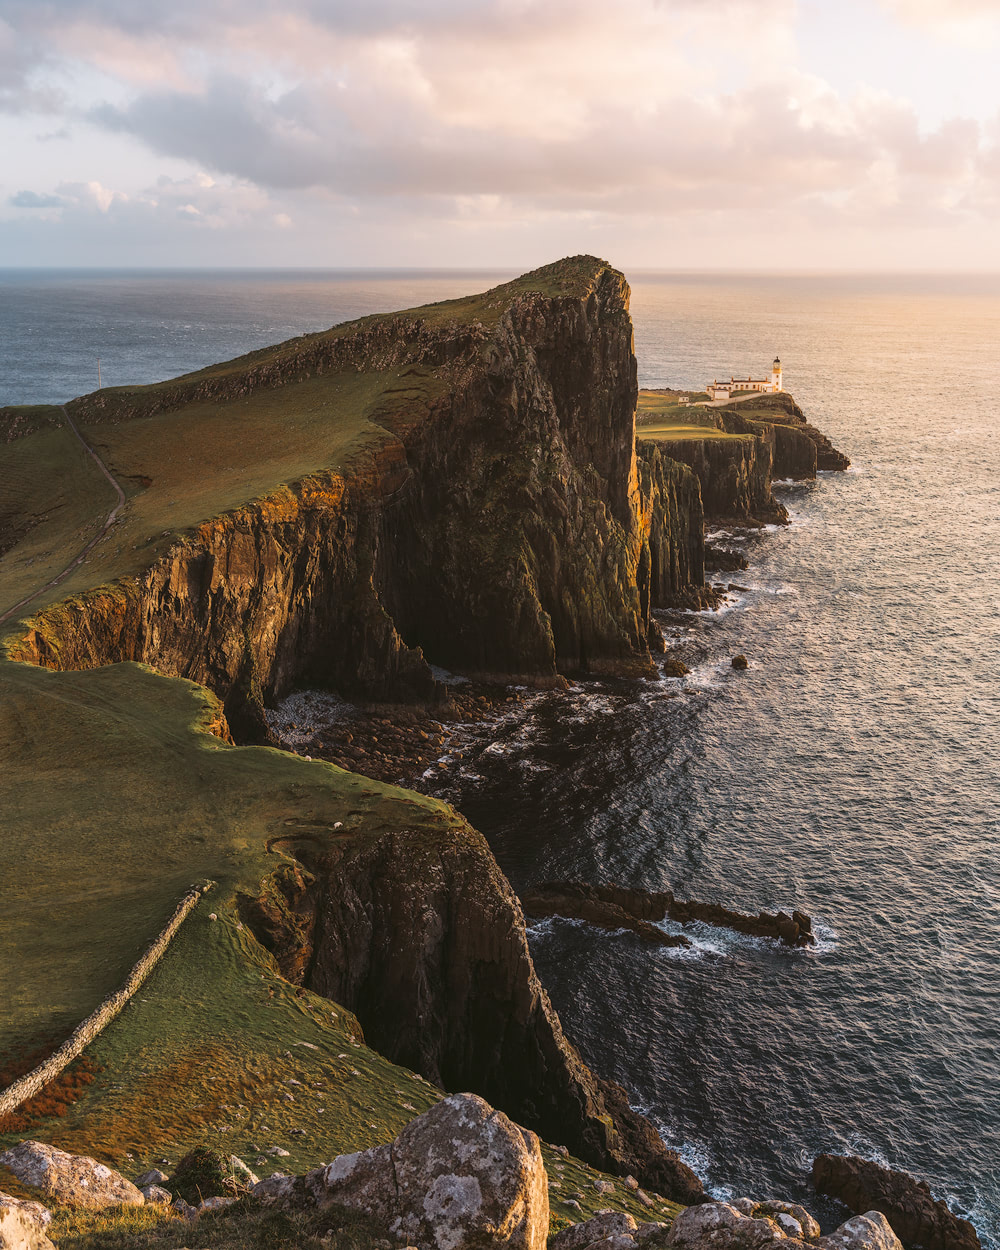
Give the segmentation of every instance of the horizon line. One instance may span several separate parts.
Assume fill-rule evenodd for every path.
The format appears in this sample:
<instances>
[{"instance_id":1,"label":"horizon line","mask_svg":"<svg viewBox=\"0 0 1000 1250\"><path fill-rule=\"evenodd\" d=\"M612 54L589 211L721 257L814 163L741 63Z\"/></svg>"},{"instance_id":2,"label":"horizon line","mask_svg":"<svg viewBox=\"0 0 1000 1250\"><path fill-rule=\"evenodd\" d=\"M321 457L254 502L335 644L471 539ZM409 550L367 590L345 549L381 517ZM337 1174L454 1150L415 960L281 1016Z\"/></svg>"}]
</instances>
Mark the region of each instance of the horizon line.
<instances>
[{"instance_id":1,"label":"horizon line","mask_svg":"<svg viewBox=\"0 0 1000 1250\"><path fill-rule=\"evenodd\" d=\"M64 264L38 265L0 265L0 273L48 273L65 272L88 273L110 272L121 273L280 273L321 274L327 273L374 274L397 273L425 274L528 273L553 261L523 269L517 266L485 264L456 266L436 265L311 266L307 265L144 265L86 265ZM964 268L856 268L799 268L698 266L627 266L608 261L612 267L621 271L653 275L716 275L790 277L971 277L1000 277L1000 269Z\"/></svg>"}]
</instances>

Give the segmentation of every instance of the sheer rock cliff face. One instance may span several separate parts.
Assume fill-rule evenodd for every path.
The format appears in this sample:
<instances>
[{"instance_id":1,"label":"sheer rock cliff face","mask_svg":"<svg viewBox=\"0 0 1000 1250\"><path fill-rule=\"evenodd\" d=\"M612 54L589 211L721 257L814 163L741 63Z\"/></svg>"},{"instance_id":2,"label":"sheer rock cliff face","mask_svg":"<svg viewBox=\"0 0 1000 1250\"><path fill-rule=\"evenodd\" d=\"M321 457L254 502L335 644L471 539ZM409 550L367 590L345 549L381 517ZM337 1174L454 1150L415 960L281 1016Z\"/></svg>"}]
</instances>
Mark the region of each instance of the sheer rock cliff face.
<instances>
[{"instance_id":1,"label":"sheer rock cliff face","mask_svg":"<svg viewBox=\"0 0 1000 1250\"><path fill-rule=\"evenodd\" d=\"M630 1109L624 1090L593 1075L566 1037L533 968L520 905L480 834L463 825L434 838L404 830L362 843L299 851L306 872L288 873L260 899L243 899L242 916L276 957L285 975L348 1007L359 1017L370 1045L448 1090L473 1089L521 1123L601 1168L632 1175L661 1192L685 1203L702 1199L702 1186L692 1172L664 1145L649 1123Z\"/></svg>"},{"instance_id":2,"label":"sheer rock cliff face","mask_svg":"<svg viewBox=\"0 0 1000 1250\"><path fill-rule=\"evenodd\" d=\"M849 458L833 446L829 438L815 427L808 423L800 407L788 392L757 396L719 410L719 427L733 433L762 432L769 427L774 431L773 473L776 478L791 478L802 479L815 477L817 470L844 471L850 466Z\"/></svg>"},{"instance_id":3,"label":"sheer rock cliff face","mask_svg":"<svg viewBox=\"0 0 1000 1250\"><path fill-rule=\"evenodd\" d=\"M627 284L602 261L576 261L577 289L566 295L515 292L490 326L430 322L413 313L346 331L332 344L293 343L276 359L259 352L207 379L79 400L75 416L88 422L146 415L198 399L224 399L346 367L401 370L401 383L371 416L385 431L344 473L321 472L202 525L139 577L41 611L14 655L52 667L79 668L132 659L204 683L219 695L238 741L260 734L263 706L296 685L329 684L346 695L380 699L432 699L440 693L427 661L468 672L558 682L562 672L648 674L650 610L703 570L700 486L691 471L644 450L640 476L633 439L636 384ZM633 1173L647 1184L684 1201L698 1200L702 1186L614 1085L595 1078L566 1038L532 967L520 906L480 835L463 825L441 836L394 834L372 842L363 836L267 883L260 898L243 903L247 921L278 958L286 973L356 1010L373 1046L452 1089L474 1089L518 1120L608 1170Z\"/></svg>"},{"instance_id":4,"label":"sheer rock cliff face","mask_svg":"<svg viewBox=\"0 0 1000 1250\"><path fill-rule=\"evenodd\" d=\"M788 512L773 496L771 488L774 441L773 428L767 426L764 434L748 434L740 438L712 438L685 440L670 440L669 447L670 457L687 465L699 479L705 518L713 522L758 523L785 522Z\"/></svg>"},{"instance_id":5,"label":"sheer rock cliff face","mask_svg":"<svg viewBox=\"0 0 1000 1250\"><path fill-rule=\"evenodd\" d=\"M667 606L689 586L701 586L704 581L704 519L700 483L694 472L685 465L665 455L655 442L640 441L636 444L640 486L640 521L647 541L639 572L640 607L646 614L649 609Z\"/></svg>"},{"instance_id":6,"label":"sheer rock cliff face","mask_svg":"<svg viewBox=\"0 0 1000 1250\"><path fill-rule=\"evenodd\" d=\"M664 586L700 574L700 541L684 502L696 507L691 487L660 489L664 474L638 477L634 447L635 371L627 286L620 274L595 261L578 295L519 294L490 328L446 325L432 334L422 322L395 317L373 329L365 324L330 347L336 366L373 356L379 368L403 364L435 385L412 403L390 397L373 417L386 430L383 442L348 474L320 473L204 525L136 581L127 581L41 613L16 654L40 664L77 669L130 658L206 684L220 695L237 736L254 737L262 725L261 707L302 683L333 685L346 695L382 699L433 699L437 689L426 660L471 674L555 682L564 671L642 675L651 671L648 649L651 568L658 566ZM273 363L256 365L209 382L179 386L172 402L239 395L278 381ZM286 381L327 368L311 346L285 361ZM77 402L81 419L113 418L96 397ZM134 399L136 411L160 411L168 398L153 390ZM648 491L666 501L671 516L659 513Z\"/></svg>"}]
</instances>

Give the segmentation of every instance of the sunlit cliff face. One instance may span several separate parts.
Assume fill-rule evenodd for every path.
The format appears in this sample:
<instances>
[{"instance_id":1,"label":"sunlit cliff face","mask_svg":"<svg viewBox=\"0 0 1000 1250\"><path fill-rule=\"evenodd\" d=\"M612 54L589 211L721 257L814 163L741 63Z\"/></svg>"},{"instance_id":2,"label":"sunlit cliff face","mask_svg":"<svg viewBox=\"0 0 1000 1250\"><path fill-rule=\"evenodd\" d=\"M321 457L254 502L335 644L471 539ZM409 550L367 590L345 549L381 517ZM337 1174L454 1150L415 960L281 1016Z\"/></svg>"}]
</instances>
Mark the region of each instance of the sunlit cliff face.
<instances>
[{"instance_id":1,"label":"sunlit cliff face","mask_svg":"<svg viewBox=\"0 0 1000 1250\"><path fill-rule=\"evenodd\" d=\"M1000 120L990 91L1000 18L993 0L843 0L624 0L613 8L594 0L375 1L366 5L293 0L278 13L259 0L236 6L225 0L138 9L115 0L6 0L0 20L0 133L8 158L0 194L0 263L517 264L561 251L598 251L628 265L776 267L986 267L1000 259L993 221L1000 204Z\"/></svg>"}]
</instances>

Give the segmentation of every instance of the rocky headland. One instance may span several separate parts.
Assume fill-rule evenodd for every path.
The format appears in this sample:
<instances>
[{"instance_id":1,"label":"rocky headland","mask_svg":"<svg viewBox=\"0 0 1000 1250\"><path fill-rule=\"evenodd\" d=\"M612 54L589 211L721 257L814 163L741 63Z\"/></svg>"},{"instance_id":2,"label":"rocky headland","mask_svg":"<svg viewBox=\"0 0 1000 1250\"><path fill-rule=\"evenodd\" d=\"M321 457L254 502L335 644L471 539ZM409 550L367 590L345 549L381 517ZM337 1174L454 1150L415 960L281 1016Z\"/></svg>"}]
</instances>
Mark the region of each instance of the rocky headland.
<instances>
[{"instance_id":1,"label":"rocky headland","mask_svg":"<svg viewBox=\"0 0 1000 1250\"><path fill-rule=\"evenodd\" d=\"M764 409L752 401L715 412L715 437L656 437L636 430L637 383L626 280L603 261L577 256L476 298L354 323L158 386L104 391L74 402L71 413L111 460L207 406L240 437L238 415L266 402L280 412L330 385L365 397L348 455L295 474L235 506L208 510L163 543L134 533L130 571L46 602L6 636L6 662L84 672L132 660L207 688L220 703L204 724L223 744L272 742L266 711L297 687L322 687L375 709L386 740L398 739L400 757L429 751L449 707L470 720L513 698L511 682L558 689L569 678L638 678L658 675L663 643L655 613L664 607L713 602L706 580L705 521L758 525L785 519L771 489L773 477L806 477L847 464L786 396ZM337 1003L356 1016L370 1047L446 1090L471 1089L523 1128L501 1133L532 1151L532 1132L591 1164L695 1208L706 1201L700 1181L629 1104L628 1092L592 1073L564 1032L532 965L521 905L481 836L453 812L422 820L368 820L354 790L343 819L290 816L265 845L274 866L231 891L232 916L243 941L255 940L294 992ZM704 920L798 945L812 940L808 916L755 916L594 882L548 887L523 903L536 914L574 915L646 934L657 919ZM819 1245L818 1235L784 1208L765 1211L753 1203L717 1217L712 1246L758 1244L764 1234ZM607 1246L654 1244L636 1227L593 1236ZM878 1228L867 1241L824 1239L831 1247L892 1245ZM364 772L368 763L339 742L337 764ZM442 682L440 668L472 682L460 695ZM510 1229L524 1230L534 1198L518 1207ZM14 414L9 438L33 437ZM156 481L152 473L132 475L144 492ZM376 776L392 777L391 750ZM266 772L273 751L254 758Z\"/></svg>"}]
</instances>

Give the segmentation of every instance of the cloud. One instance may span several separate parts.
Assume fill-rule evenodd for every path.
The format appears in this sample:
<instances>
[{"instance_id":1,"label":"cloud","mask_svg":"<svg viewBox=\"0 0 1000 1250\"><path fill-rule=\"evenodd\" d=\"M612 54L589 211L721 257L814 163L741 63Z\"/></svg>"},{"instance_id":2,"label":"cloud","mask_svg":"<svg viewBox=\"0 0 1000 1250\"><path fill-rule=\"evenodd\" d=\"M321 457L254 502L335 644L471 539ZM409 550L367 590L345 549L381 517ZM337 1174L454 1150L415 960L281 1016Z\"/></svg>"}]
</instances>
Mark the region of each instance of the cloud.
<instances>
[{"instance_id":1,"label":"cloud","mask_svg":"<svg viewBox=\"0 0 1000 1250\"><path fill-rule=\"evenodd\" d=\"M872 87L840 92L797 65L795 0L539 0L288 0L277 9L267 0L176 0L170 5L136 5L133 0L0 0L0 92L6 83L11 109L37 108L46 91L72 129L74 154L97 141L116 153L139 152L176 176L156 185L95 160L73 166L79 180L65 188L51 177L66 228L162 229L179 239L240 230L290 236L328 215L356 215L413 237L433 223L475 233L562 221L577 230L603 223L728 222L731 230L794 218L833 230L839 220L883 230L997 217L996 144L976 118L955 118L922 130L913 103ZM995 0L882 0L902 22L976 22L995 12ZM92 168L118 190L88 180ZM53 163L66 152L51 144ZM22 173L37 188L47 181Z\"/></svg>"},{"instance_id":2,"label":"cloud","mask_svg":"<svg viewBox=\"0 0 1000 1250\"><path fill-rule=\"evenodd\" d=\"M9 197L9 203L14 207L28 209L44 209L62 207L66 201L60 196L46 193L39 193L29 190L22 190Z\"/></svg>"},{"instance_id":3,"label":"cloud","mask_svg":"<svg viewBox=\"0 0 1000 1250\"><path fill-rule=\"evenodd\" d=\"M994 44L1000 37L1000 13L996 0L882 0L883 4L893 16L902 21L969 47L980 46L983 40Z\"/></svg>"}]
</instances>

